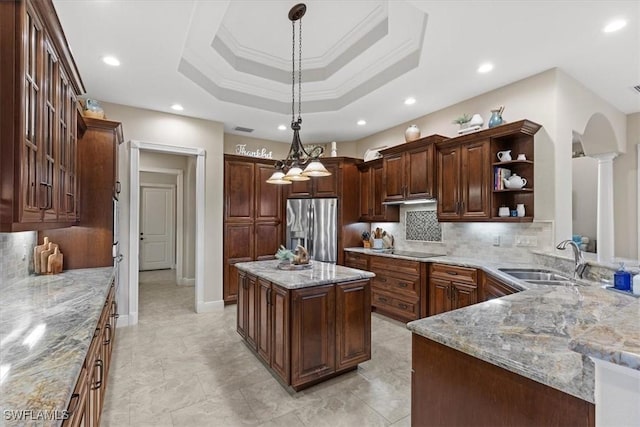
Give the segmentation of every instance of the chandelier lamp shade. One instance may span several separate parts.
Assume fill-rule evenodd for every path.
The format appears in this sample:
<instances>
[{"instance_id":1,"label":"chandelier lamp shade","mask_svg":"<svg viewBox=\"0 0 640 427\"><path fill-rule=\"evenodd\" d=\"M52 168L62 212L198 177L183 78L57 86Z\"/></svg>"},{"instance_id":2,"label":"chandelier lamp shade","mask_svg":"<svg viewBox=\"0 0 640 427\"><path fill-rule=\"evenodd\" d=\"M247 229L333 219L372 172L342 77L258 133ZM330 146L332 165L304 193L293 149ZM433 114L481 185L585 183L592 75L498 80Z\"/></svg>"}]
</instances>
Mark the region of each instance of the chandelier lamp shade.
<instances>
[{"instance_id":1,"label":"chandelier lamp shade","mask_svg":"<svg viewBox=\"0 0 640 427\"><path fill-rule=\"evenodd\" d=\"M313 177L329 176L331 174L318 159L325 152L323 147L317 146L307 151L301 142L299 133L301 128L302 119L301 114L302 50L302 18L306 11L306 4L300 3L290 9L288 16L292 23L292 90L291 127L293 134L291 146L286 159L276 161L274 174L265 182L275 184L290 184L295 181L305 181ZM296 74L296 23L298 23L299 34L298 39L298 58L297 77ZM297 119L295 114L296 96L296 80L298 84L298 112Z\"/></svg>"}]
</instances>

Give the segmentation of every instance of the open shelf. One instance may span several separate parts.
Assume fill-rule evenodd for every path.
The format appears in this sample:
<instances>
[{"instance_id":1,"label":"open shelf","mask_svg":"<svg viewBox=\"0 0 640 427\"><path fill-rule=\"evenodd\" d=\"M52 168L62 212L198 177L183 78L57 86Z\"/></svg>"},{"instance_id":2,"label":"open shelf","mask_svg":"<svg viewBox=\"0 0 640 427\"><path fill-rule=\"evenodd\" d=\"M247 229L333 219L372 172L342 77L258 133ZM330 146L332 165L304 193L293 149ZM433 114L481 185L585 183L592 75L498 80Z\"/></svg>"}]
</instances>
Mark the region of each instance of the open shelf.
<instances>
[{"instance_id":1,"label":"open shelf","mask_svg":"<svg viewBox=\"0 0 640 427\"><path fill-rule=\"evenodd\" d=\"M495 193L508 193L527 192L531 192L535 191L531 188L521 188L519 189L499 189L501 190L495 189L492 191Z\"/></svg>"},{"instance_id":2,"label":"open shelf","mask_svg":"<svg viewBox=\"0 0 640 427\"><path fill-rule=\"evenodd\" d=\"M528 164L532 165L534 162L531 160L511 160L513 161L495 162L491 164L494 166L498 166L498 167L518 165Z\"/></svg>"}]
</instances>

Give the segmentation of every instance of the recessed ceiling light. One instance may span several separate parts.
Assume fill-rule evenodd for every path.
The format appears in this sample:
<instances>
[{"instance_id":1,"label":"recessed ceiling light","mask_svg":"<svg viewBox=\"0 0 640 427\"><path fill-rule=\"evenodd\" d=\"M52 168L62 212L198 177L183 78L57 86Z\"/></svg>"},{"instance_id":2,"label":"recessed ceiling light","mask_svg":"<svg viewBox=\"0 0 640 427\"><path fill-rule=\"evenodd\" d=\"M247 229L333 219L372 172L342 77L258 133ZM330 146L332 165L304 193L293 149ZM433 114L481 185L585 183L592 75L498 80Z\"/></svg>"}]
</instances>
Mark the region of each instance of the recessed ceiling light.
<instances>
[{"instance_id":1,"label":"recessed ceiling light","mask_svg":"<svg viewBox=\"0 0 640 427\"><path fill-rule=\"evenodd\" d=\"M627 22L624 20L620 19L612 21L603 28L603 32L608 33L617 31L621 29L626 26Z\"/></svg>"},{"instance_id":2,"label":"recessed ceiling light","mask_svg":"<svg viewBox=\"0 0 640 427\"><path fill-rule=\"evenodd\" d=\"M358 120L357 125L362 126L366 125L367 122L364 120Z\"/></svg>"},{"instance_id":3,"label":"recessed ceiling light","mask_svg":"<svg viewBox=\"0 0 640 427\"><path fill-rule=\"evenodd\" d=\"M118 66L120 65L120 61L115 57L111 56L104 56L102 59L105 64L112 66Z\"/></svg>"},{"instance_id":4,"label":"recessed ceiling light","mask_svg":"<svg viewBox=\"0 0 640 427\"><path fill-rule=\"evenodd\" d=\"M479 67L478 66L477 72L482 73L486 73L491 71L494 67L492 63L487 63L489 62L481 64Z\"/></svg>"},{"instance_id":5,"label":"recessed ceiling light","mask_svg":"<svg viewBox=\"0 0 640 427\"><path fill-rule=\"evenodd\" d=\"M405 105L411 105L415 104L416 100L416 99L412 97L408 97L404 102Z\"/></svg>"},{"instance_id":6,"label":"recessed ceiling light","mask_svg":"<svg viewBox=\"0 0 640 427\"><path fill-rule=\"evenodd\" d=\"M184 109L182 105L178 104L175 104L171 105L171 107L173 110L179 111L183 111Z\"/></svg>"},{"instance_id":7,"label":"recessed ceiling light","mask_svg":"<svg viewBox=\"0 0 640 427\"><path fill-rule=\"evenodd\" d=\"M282 124L278 126L278 130L285 130L288 128L284 125Z\"/></svg>"}]
</instances>

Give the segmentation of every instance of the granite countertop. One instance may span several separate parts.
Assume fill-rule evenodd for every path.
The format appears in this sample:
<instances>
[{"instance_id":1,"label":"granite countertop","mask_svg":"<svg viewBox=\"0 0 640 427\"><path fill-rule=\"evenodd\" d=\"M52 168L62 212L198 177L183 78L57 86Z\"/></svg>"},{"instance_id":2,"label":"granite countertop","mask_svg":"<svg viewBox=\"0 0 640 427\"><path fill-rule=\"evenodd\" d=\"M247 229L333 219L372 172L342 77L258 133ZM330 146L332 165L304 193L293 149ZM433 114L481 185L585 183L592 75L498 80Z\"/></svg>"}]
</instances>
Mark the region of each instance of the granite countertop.
<instances>
[{"instance_id":1,"label":"granite countertop","mask_svg":"<svg viewBox=\"0 0 640 427\"><path fill-rule=\"evenodd\" d=\"M640 369L640 331L637 327L640 322L640 299L606 290L599 283L580 280L574 285L557 286L533 284L511 277L498 268L549 268L541 265L505 262L484 262L476 259L447 256L409 258L417 261L442 263L480 269L522 291L508 296L410 322L407 326L412 332L587 401L594 403L594 365L591 356L634 369ZM350 248L345 250L387 257L409 259L402 256L360 248Z\"/></svg>"},{"instance_id":2,"label":"granite countertop","mask_svg":"<svg viewBox=\"0 0 640 427\"><path fill-rule=\"evenodd\" d=\"M271 282L288 289L296 289L355 280L375 277L374 273L324 262L312 261L312 268L297 270L281 270L277 268L281 261L276 260L245 262L234 264L234 266L240 270L265 279Z\"/></svg>"},{"instance_id":3,"label":"granite countertop","mask_svg":"<svg viewBox=\"0 0 640 427\"><path fill-rule=\"evenodd\" d=\"M22 280L0 287L0 385L1 389L0 406L3 410L32 410L34 418L41 411L58 411L59 415L66 410L104 305L114 274L113 267L70 270L56 275L31 276ZM2 414L4 425L33 425L29 422L9 420ZM45 421L39 418L37 426L58 426L63 420Z\"/></svg>"}]
</instances>

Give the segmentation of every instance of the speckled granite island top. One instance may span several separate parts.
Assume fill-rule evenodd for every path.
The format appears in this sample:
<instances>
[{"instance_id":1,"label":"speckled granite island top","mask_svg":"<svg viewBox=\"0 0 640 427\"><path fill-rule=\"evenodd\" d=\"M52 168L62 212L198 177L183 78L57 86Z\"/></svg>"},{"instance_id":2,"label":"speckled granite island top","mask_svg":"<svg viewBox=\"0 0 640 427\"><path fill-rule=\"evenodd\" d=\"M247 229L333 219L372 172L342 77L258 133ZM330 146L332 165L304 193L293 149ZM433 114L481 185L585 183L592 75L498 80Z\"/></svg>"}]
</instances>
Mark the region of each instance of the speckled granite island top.
<instances>
[{"instance_id":1,"label":"speckled granite island top","mask_svg":"<svg viewBox=\"0 0 640 427\"><path fill-rule=\"evenodd\" d=\"M280 261L276 260L246 262L234 264L234 266L240 270L265 279L271 282L288 289L295 289L356 280L375 277L374 273L333 264L316 261L312 261L312 268L299 270L281 270L277 268Z\"/></svg>"},{"instance_id":2,"label":"speckled granite island top","mask_svg":"<svg viewBox=\"0 0 640 427\"><path fill-rule=\"evenodd\" d=\"M12 411L32 410L34 418L39 411L61 412L66 409L78 377L106 299L114 272L113 267L70 270L57 275L32 276L9 285L0 284L0 409ZM22 425L55 426L60 424L63 420L45 421L9 421L3 411L2 422L6 425Z\"/></svg>"}]
</instances>

